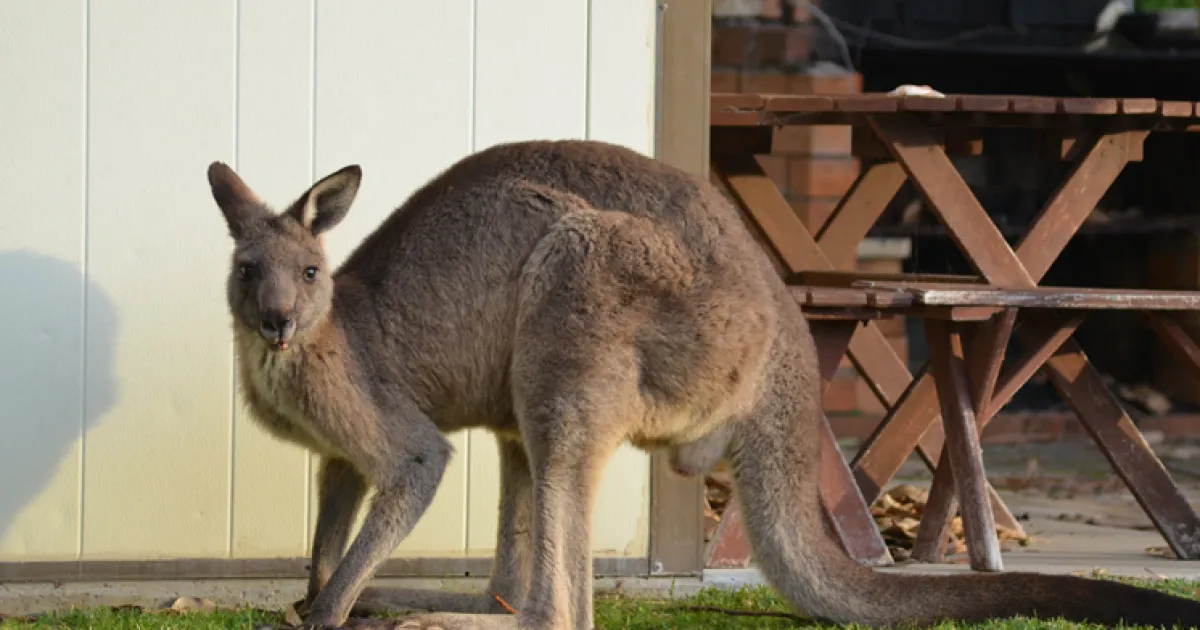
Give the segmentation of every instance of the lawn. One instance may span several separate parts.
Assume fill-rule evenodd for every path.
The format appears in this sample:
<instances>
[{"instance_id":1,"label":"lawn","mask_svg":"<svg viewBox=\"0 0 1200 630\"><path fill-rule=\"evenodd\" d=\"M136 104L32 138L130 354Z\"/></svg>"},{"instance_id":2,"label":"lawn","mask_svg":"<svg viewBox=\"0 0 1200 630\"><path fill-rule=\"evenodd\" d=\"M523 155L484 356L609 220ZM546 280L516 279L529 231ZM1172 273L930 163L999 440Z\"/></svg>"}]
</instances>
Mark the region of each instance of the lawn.
<instances>
[{"instance_id":1,"label":"lawn","mask_svg":"<svg viewBox=\"0 0 1200 630\"><path fill-rule=\"evenodd\" d=\"M655 630L703 628L716 630L744 628L775 630L790 628L822 628L801 619L760 615L744 616L702 609L711 608L762 613L787 613L787 606L769 589L762 586L734 591L707 590L687 599L665 600L611 596L598 598L596 606L596 626L601 629ZM156 630L165 629L194 630L255 629L265 626L285 626L280 613L252 610L182 613L145 612L134 608L118 609L103 608L53 614L34 619L9 619L0 621L0 630L74 628L93 630ZM974 625L942 624L940 629L967 628L1001 630L1100 628L1062 622L1015 619ZM1136 584L1188 597L1198 597L1196 582L1177 580L1138 581L1126 580Z\"/></svg>"}]
</instances>

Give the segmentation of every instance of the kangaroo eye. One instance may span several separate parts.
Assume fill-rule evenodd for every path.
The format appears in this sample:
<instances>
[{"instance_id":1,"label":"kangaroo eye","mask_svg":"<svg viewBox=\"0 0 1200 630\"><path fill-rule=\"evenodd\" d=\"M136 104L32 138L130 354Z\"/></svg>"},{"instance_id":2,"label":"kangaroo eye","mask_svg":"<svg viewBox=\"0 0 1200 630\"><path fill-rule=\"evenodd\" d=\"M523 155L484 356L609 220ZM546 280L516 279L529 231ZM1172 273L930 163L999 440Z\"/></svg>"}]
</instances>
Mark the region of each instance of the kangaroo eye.
<instances>
[{"instance_id":1,"label":"kangaroo eye","mask_svg":"<svg viewBox=\"0 0 1200 630\"><path fill-rule=\"evenodd\" d=\"M237 271L239 279L244 281L249 279L253 273L254 269L252 265L247 263L239 264Z\"/></svg>"},{"instance_id":2,"label":"kangaroo eye","mask_svg":"<svg viewBox=\"0 0 1200 630\"><path fill-rule=\"evenodd\" d=\"M309 266L304 271L304 279L309 282L312 282L315 278L318 272L318 268L314 266Z\"/></svg>"}]
</instances>

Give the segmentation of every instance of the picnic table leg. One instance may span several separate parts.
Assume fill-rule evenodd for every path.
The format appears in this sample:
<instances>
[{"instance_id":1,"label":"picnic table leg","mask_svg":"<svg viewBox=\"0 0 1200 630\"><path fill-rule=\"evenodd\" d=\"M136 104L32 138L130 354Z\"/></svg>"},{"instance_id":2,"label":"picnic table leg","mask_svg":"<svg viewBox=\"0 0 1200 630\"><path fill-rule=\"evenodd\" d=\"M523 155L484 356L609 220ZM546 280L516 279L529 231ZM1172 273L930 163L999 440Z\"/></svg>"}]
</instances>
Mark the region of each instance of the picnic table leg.
<instances>
[{"instance_id":1,"label":"picnic table leg","mask_svg":"<svg viewBox=\"0 0 1200 630\"><path fill-rule=\"evenodd\" d=\"M940 563L944 561L946 548L949 542L952 520L959 507L955 493L955 482L947 448L943 450L939 459L934 477L925 506L922 512L916 538L911 556L913 560L930 563Z\"/></svg>"},{"instance_id":2,"label":"picnic table leg","mask_svg":"<svg viewBox=\"0 0 1200 630\"><path fill-rule=\"evenodd\" d=\"M826 223L817 230L812 230L822 251L826 253L833 267L852 270L857 259L857 247L877 221L908 177L898 163L891 161L872 164L864 168L851 188L841 200Z\"/></svg>"},{"instance_id":3,"label":"picnic table leg","mask_svg":"<svg viewBox=\"0 0 1200 630\"><path fill-rule=\"evenodd\" d=\"M812 269L833 270L834 265L812 235L795 214L787 200L754 157L755 152L769 152L771 134L763 134L761 128L738 129L716 127L713 131L711 170L716 179L726 188L744 215L752 218L786 267L794 272ZM874 322L868 321L852 338L850 351L852 361L885 407L893 407L914 380L906 365ZM856 470L856 478L865 501L869 504L878 498L883 486L895 473L919 440L919 434L906 447L893 468L874 486ZM934 456L924 458L931 469L941 446L941 430L936 428L922 445L933 449ZM934 410L923 425L927 426L938 417L931 387L922 400L922 405ZM880 169L878 177L881 183L872 194L884 195L889 173ZM1003 505L991 489L994 504ZM1007 508L998 510L997 514L1008 515ZM832 231L834 219L825 228Z\"/></svg>"},{"instance_id":4,"label":"picnic table leg","mask_svg":"<svg viewBox=\"0 0 1200 630\"><path fill-rule=\"evenodd\" d=\"M967 367L973 407L976 418L976 431L980 433L990 417L989 412L1000 371L1016 318L1016 309L1008 309L1001 314L982 324L976 326L974 346L978 345L986 351L972 354L967 357ZM948 529L958 506L954 490L955 484L952 467L949 463L948 449L943 448L927 502L923 512L913 553L913 559L928 562L941 562L944 557L944 547L948 537Z\"/></svg>"},{"instance_id":5,"label":"picnic table leg","mask_svg":"<svg viewBox=\"0 0 1200 630\"><path fill-rule=\"evenodd\" d=\"M873 502L907 459L914 449L930 469L937 471L936 463L943 449L944 439L941 423L935 421L941 416L933 379L928 375L928 363L914 375L909 375L906 387L898 397L888 399L876 394L889 411L861 447L851 462L852 472L866 501ZM874 385L884 366L877 358L879 354L857 342L864 329L852 342L849 356L869 384ZM987 491L996 521L1006 528L1020 531L1022 527L988 482ZM894 380L900 376L884 374Z\"/></svg>"},{"instance_id":6,"label":"picnic table leg","mask_svg":"<svg viewBox=\"0 0 1200 630\"><path fill-rule=\"evenodd\" d=\"M1101 376L1075 341L1071 338L1046 362L1046 370L1053 384L1067 403L1073 408L1083 425L1179 559L1200 560L1200 518L1172 480L1170 475L1143 437L1134 423L1105 385Z\"/></svg>"},{"instance_id":7,"label":"picnic table leg","mask_svg":"<svg viewBox=\"0 0 1200 630\"><path fill-rule=\"evenodd\" d=\"M867 504L855 483L827 419L822 411L820 420L821 434L820 494L826 517L848 554L861 563L871 566L891 565L893 561ZM827 392L859 322L842 320L810 320L809 324L817 346L822 396Z\"/></svg>"},{"instance_id":8,"label":"picnic table leg","mask_svg":"<svg viewBox=\"0 0 1200 630\"><path fill-rule=\"evenodd\" d=\"M945 448L961 509L970 567L978 571L1002 571L1002 564L994 519L986 489L986 480L973 407L960 326L950 322L931 318L926 320L926 330L938 397L941 403L946 442Z\"/></svg>"},{"instance_id":9,"label":"picnic table leg","mask_svg":"<svg viewBox=\"0 0 1200 630\"><path fill-rule=\"evenodd\" d=\"M722 134L713 136L712 171L730 193L744 214L752 218L788 269L796 272L808 269L832 270L834 265L796 215L778 188L754 158L753 153L769 146L769 134L763 135L759 129L744 132L728 129ZM892 407L913 380L905 362L900 358L874 322L868 322L851 341L851 359L886 406ZM873 488L859 480L859 486L865 502L869 504L878 497L882 487L913 449L910 443L892 471ZM988 492L1002 522L1016 526L1015 520L989 484ZM928 443L937 455L941 447L941 431L933 431ZM885 191L888 180L895 174L881 168L878 177L881 183L876 192ZM936 398L926 398L926 405L936 411ZM938 413L934 410L925 425L936 419ZM927 465L933 466L932 458L926 458ZM832 220L826 231L833 229Z\"/></svg>"},{"instance_id":10,"label":"picnic table leg","mask_svg":"<svg viewBox=\"0 0 1200 630\"><path fill-rule=\"evenodd\" d=\"M1195 379L1200 380L1200 347L1173 317L1167 313L1148 313L1148 319L1152 329L1176 359Z\"/></svg>"},{"instance_id":11,"label":"picnic table leg","mask_svg":"<svg viewBox=\"0 0 1200 630\"><path fill-rule=\"evenodd\" d=\"M1097 130L1092 137L1076 143L1075 159L1066 178L1051 196L1017 247L1015 256L932 135L914 118L887 117L870 120L877 136L893 153L970 259L993 284L1029 286L1041 279L1100 199L1111 186L1146 135L1145 131ZM852 462L852 469L868 501L893 477L915 446L925 459L940 446L940 430L935 421L938 416L927 409L934 389L926 374L913 383L909 393ZM851 344L850 358L865 367L873 364L872 348Z\"/></svg>"}]
</instances>

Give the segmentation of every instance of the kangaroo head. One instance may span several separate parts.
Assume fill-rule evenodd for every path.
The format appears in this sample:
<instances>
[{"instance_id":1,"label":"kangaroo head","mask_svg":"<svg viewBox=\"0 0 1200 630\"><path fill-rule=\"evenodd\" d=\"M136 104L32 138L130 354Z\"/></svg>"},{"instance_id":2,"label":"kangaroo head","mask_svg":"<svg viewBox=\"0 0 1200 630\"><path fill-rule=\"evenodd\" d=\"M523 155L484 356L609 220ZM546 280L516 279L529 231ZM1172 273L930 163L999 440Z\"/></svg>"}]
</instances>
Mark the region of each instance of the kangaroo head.
<instances>
[{"instance_id":1,"label":"kangaroo head","mask_svg":"<svg viewBox=\"0 0 1200 630\"><path fill-rule=\"evenodd\" d=\"M228 304L236 323L258 333L276 350L285 349L292 340L321 322L329 311L333 294L333 281L320 236L343 219L355 197L361 180L361 167L354 165L348 166L320 180L302 195L285 211L276 213L263 203L231 168L216 161L208 169L208 178L213 196L224 216L235 245L227 288Z\"/></svg>"}]
</instances>

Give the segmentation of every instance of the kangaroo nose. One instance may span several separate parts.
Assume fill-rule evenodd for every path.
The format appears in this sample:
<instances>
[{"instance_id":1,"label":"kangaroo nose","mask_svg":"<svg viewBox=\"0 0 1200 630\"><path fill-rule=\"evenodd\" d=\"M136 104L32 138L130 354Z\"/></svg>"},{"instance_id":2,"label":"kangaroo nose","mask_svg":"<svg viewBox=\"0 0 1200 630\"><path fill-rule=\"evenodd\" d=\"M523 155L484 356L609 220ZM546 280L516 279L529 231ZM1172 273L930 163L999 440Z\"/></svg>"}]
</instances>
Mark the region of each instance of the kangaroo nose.
<instances>
[{"instance_id":1,"label":"kangaroo nose","mask_svg":"<svg viewBox=\"0 0 1200 630\"><path fill-rule=\"evenodd\" d=\"M264 315L260 324L260 332L264 338L272 342L287 341L294 330L294 323L290 314L278 313Z\"/></svg>"}]
</instances>

